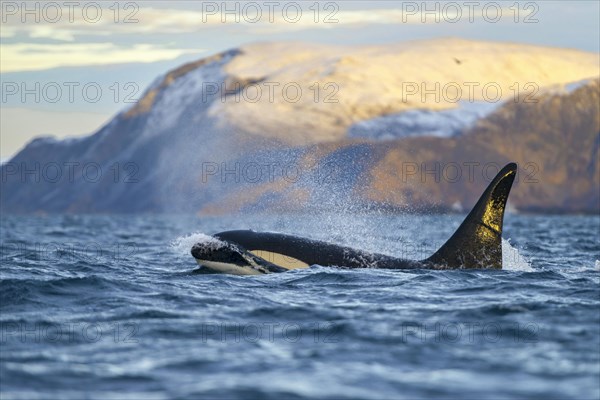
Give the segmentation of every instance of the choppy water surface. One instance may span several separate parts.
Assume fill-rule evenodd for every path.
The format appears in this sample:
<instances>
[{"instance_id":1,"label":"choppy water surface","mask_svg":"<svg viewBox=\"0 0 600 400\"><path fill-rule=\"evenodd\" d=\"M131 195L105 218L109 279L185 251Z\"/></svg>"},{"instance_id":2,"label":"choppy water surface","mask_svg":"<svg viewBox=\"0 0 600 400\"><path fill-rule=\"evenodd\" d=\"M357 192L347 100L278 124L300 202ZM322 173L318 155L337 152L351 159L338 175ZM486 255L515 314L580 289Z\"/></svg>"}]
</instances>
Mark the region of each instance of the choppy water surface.
<instances>
[{"instance_id":1,"label":"choppy water surface","mask_svg":"<svg viewBox=\"0 0 600 400\"><path fill-rule=\"evenodd\" d=\"M504 252L505 271L435 271L343 270L316 266L288 273L251 277L200 274L188 250L197 238L223 230L245 228L286 232L409 258L425 257L445 241L462 220L462 216L394 216L372 215L294 215L213 218L186 216L97 216L1 217L2 266L0 272L0 389L2 398L274 398L463 398L556 398L599 399L600 391L600 217L561 217L510 215L506 217Z\"/></svg>"}]
</instances>

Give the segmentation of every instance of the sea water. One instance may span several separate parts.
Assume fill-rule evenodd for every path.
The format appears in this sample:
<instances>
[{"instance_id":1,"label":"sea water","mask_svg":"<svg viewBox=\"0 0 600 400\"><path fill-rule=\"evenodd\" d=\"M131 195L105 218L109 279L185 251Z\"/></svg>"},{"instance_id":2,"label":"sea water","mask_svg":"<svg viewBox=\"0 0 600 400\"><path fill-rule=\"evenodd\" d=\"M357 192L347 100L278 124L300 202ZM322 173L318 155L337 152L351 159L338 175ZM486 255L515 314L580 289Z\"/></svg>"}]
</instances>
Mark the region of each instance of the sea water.
<instances>
[{"instance_id":1,"label":"sea water","mask_svg":"<svg viewBox=\"0 0 600 400\"><path fill-rule=\"evenodd\" d=\"M228 229L254 229L289 233L406 258L425 258L443 244L465 217L460 215L323 214L257 215L214 217L148 215L120 216L61 215L57 216L1 216L0 317L0 398L97 398L241 398L282 399L338 398L397 399L432 398L465 399L554 398L599 399L600 393L600 217L506 215L503 246L503 270L406 271L321 267L260 276L203 275L189 252L192 245L211 234Z\"/></svg>"}]
</instances>

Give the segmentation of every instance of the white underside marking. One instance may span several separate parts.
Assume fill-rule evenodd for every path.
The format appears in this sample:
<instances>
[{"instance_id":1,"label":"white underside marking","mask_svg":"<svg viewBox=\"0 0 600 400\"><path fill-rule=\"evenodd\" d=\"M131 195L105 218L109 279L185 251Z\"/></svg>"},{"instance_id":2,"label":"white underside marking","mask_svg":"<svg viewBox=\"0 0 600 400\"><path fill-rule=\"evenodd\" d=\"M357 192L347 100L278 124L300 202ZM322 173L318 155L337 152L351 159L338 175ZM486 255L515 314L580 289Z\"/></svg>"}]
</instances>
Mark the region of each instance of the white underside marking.
<instances>
[{"instance_id":1,"label":"white underside marking","mask_svg":"<svg viewBox=\"0 0 600 400\"><path fill-rule=\"evenodd\" d=\"M260 275L260 272L250 267L244 266L238 266L234 264L218 262L209 261L205 261L196 259L197 263L202 266L210 269L216 272L227 274L240 275Z\"/></svg>"},{"instance_id":2,"label":"white underside marking","mask_svg":"<svg viewBox=\"0 0 600 400\"><path fill-rule=\"evenodd\" d=\"M304 262L289 256L278 253L270 252L262 250L251 250L250 252L255 255L271 263L288 269L307 268L310 266Z\"/></svg>"}]
</instances>

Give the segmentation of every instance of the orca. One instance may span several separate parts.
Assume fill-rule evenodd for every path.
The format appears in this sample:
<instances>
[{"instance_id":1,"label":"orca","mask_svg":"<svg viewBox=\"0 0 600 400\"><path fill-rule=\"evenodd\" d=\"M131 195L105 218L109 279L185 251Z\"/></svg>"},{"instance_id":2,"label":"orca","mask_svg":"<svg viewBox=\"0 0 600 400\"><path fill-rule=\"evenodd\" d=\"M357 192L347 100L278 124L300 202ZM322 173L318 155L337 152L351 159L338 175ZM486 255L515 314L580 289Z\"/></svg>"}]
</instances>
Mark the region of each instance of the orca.
<instances>
[{"instance_id":1,"label":"orca","mask_svg":"<svg viewBox=\"0 0 600 400\"><path fill-rule=\"evenodd\" d=\"M239 275L253 275L284 272L297 268L305 268L313 265L341 267L345 268L424 269L440 269L485 268L502 269L502 230L505 207L517 170L516 163L509 163L499 171L460 226L442 247L430 257L422 260L408 260L382 254L373 253L320 241L285 234L247 230L236 230L217 233L210 240L195 244L190 251L192 255L200 265L215 273L225 273Z\"/></svg>"}]
</instances>

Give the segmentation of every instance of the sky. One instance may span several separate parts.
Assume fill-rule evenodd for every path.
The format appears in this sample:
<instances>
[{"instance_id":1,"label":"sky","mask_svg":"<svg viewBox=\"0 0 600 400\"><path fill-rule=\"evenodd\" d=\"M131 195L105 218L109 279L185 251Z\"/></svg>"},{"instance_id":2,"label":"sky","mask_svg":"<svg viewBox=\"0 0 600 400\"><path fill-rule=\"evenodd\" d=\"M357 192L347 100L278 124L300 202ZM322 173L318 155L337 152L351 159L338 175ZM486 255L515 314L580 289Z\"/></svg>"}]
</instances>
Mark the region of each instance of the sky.
<instances>
[{"instance_id":1,"label":"sky","mask_svg":"<svg viewBox=\"0 0 600 400\"><path fill-rule=\"evenodd\" d=\"M169 70L187 62L251 42L266 41L295 41L345 45L378 44L443 37L458 37L468 39L517 42L547 46L572 48L600 54L600 1L445 1L441 2L403 1L253 1L246 2L194 1L171 2L161 1L56 1L44 2L0 1L0 76L1 90L0 127L0 159L6 160L34 137L46 134L61 137L78 136L92 133L123 109L130 107L152 81Z\"/></svg>"}]
</instances>

